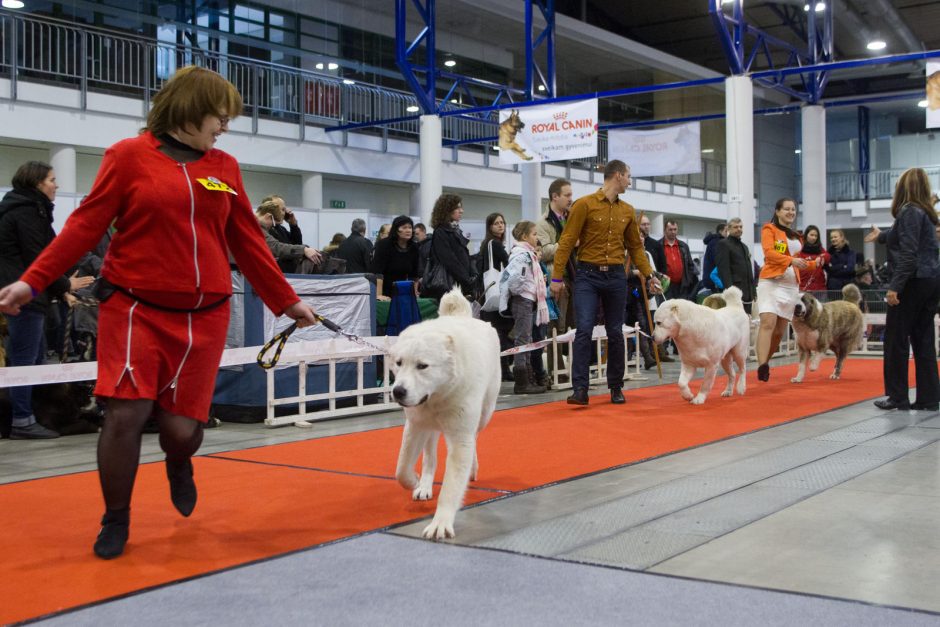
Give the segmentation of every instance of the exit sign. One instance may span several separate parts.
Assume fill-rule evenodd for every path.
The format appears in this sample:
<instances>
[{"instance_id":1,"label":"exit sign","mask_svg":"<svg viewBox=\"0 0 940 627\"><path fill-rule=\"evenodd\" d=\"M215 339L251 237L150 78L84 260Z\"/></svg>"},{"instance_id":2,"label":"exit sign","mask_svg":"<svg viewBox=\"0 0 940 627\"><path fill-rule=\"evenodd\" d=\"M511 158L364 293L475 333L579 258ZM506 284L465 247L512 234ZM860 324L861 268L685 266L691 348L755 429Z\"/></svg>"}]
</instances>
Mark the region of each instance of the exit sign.
<instances>
[{"instance_id":1,"label":"exit sign","mask_svg":"<svg viewBox=\"0 0 940 627\"><path fill-rule=\"evenodd\" d=\"M340 208L338 209L346 208L346 204L345 201L341 200L330 200L330 208Z\"/></svg>"}]
</instances>

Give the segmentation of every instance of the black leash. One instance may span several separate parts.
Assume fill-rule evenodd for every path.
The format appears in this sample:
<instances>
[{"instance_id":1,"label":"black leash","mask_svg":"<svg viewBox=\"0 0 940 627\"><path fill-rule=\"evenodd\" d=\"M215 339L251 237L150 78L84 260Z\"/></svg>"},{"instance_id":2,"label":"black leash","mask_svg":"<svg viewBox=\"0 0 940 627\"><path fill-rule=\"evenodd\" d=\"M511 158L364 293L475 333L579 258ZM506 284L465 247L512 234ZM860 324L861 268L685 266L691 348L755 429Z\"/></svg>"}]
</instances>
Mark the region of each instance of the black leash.
<instances>
[{"instance_id":1,"label":"black leash","mask_svg":"<svg viewBox=\"0 0 940 627\"><path fill-rule=\"evenodd\" d=\"M266 370L272 368L278 363L282 351L289 337L297 327L297 323L295 322L270 339L262 348L257 357L257 362L260 367ZM344 330L334 322L318 314L314 314L315 318L325 327L353 342L377 350L384 354L388 352L384 349L369 342L357 335ZM265 354L276 345L272 360L265 361Z\"/></svg>"}]
</instances>

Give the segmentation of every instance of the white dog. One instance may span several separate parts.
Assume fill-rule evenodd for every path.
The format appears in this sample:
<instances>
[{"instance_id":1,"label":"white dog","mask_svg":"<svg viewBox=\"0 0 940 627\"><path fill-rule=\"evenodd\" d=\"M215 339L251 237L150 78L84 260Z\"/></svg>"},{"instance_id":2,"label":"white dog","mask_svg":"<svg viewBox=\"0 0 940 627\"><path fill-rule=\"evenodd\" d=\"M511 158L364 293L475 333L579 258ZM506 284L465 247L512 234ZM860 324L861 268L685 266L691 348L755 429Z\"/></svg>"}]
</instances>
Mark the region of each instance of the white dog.
<instances>
[{"instance_id":1,"label":"white dog","mask_svg":"<svg viewBox=\"0 0 940 627\"><path fill-rule=\"evenodd\" d=\"M737 382L737 392L743 396L746 390L745 367L750 338L750 320L743 308L741 291L735 287L729 287L722 294L727 306L719 309L712 309L686 300L676 299L667 301L658 308L655 315L654 340L660 344L671 338L678 348L681 362L681 371L678 383L683 398L694 404L703 404L714 383L719 363L728 375L728 384L721 396L731 396ZM688 385L698 367L704 368L704 379L698 394L694 396Z\"/></svg>"},{"instance_id":2,"label":"white dog","mask_svg":"<svg viewBox=\"0 0 940 627\"><path fill-rule=\"evenodd\" d=\"M477 477L478 465L476 453L477 435L488 423L494 411L501 381L498 335L491 324L472 318L469 303L456 288L442 298L438 318L410 326L400 335L391 352L391 369L396 377L392 395L404 409L406 422L395 476L402 486L413 491L413 500L429 500L432 494L439 434L443 433L447 447L446 467L435 516L422 533L426 538L441 539L454 537L454 521L457 510L461 507L468 482ZM415 465L423 449L422 476L417 478Z\"/></svg>"}]
</instances>

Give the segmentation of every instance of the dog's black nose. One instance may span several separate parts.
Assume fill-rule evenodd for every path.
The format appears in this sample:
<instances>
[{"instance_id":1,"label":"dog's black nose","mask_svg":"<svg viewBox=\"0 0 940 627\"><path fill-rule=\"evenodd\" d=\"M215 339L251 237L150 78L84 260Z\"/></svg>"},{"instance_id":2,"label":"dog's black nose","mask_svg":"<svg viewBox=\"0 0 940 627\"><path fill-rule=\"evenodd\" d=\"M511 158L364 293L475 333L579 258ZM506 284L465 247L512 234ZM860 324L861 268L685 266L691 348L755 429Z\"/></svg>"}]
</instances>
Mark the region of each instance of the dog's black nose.
<instances>
[{"instance_id":1,"label":"dog's black nose","mask_svg":"<svg viewBox=\"0 0 940 627\"><path fill-rule=\"evenodd\" d=\"M397 400L401 400L407 395L407 391L404 387L400 385L395 385L392 391L393 397Z\"/></svg>"}]
</instances>

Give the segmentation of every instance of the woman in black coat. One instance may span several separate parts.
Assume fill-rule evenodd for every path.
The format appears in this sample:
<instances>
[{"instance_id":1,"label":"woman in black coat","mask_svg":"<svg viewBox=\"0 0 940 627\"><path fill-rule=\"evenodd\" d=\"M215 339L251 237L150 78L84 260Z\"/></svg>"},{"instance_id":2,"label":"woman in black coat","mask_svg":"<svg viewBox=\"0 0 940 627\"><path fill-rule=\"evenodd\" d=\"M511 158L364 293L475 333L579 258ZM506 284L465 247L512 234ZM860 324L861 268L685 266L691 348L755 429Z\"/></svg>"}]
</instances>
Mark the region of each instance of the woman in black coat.
<instances>
[{"instance_id":1,"label":"woman in black coat","mask_svg":"<svg viewBox=\"0 0 940 627\"><path fill-rule=\"evenodd\" d=\"M402 215L395 218L390 228L390 235L377 241L374 249L371 272L376 274L377 300L390 300L395 293L395 282L408 280L415 281L419 280L419 255L417 246L412 239L413 231L413 222L410 217Z\"/></svg>"},{"instance_id":2,"label":"woman in black coat","mask_svg":"<svg viewBox=\"0 0 940 627\"><path fill-rule=\"evenodd\" d=\"M23 273L55 236L52 226L55 194L57 187L54 171L50 165L36 161L30 161L19 167L12 180L13 190L7 193L0 203L0 285L6 285L18 280ZM44 327L46 312L53 298L62 297L91 283L92 277L75 277L61 276L44 292L39 294L28 304L22 306L18 314L7 314L10 347L8 358L11 366L24 366L41 364L44 356ZM45 439L58 437L59 434L40 425L32 411L32 386L18 386L9 389L12 406L12 424L11 439Z\"/></svg>"},{"instance_id":3,"label":"woman in black coat","mask_svg":"<svg viewBox=\"0 0 940 627\"><path fill-rule=\"evenodd\" d=\"M462 198L455 194L445 193L438 198L432 211L431 220L433 234L428 264L422 284L421 291L422 296L439 299L455 285L459 285L465 294L469 294L476 279L476 272L471 263L468 247L469 240L459 228L459 222L463 214ZM443 266L450 287L427 285L428 278L435 265Z\"/></svg>"},{"instance_id":4,"label":"woman in black coat","mask_svg":"<svg viewBox=\"0 0 940 627\"><path fill-rule=\"evenodd\" d=\"M885 238L890 275L886 297L888 306L885 330L883 372L886 398L875 402L880 409L909 409L937 410L940 403L940 379L938 375L934 322L940 296L940 254L935 233L938 217L932 202L929 181L924 170L913 168L904 172L898 181L891 209L895 222ZM908 395L908 350L913 350L916 378L916 401L911 405Z\"/></svg>"},{"instance_id":5,"label":"woman in black coat","mask_svg":"<svg viewBox=\"0 0 940 627\"><path fill-rule=\"evenodd\" d=\"M827 250L831 258L825 268L827 276L827 290L834 291L840 291L846 285L854 282L855 277L856 255L850 248L842 230L835 229L829 232L830 246Z\"/></svg>"}]
</instances>

